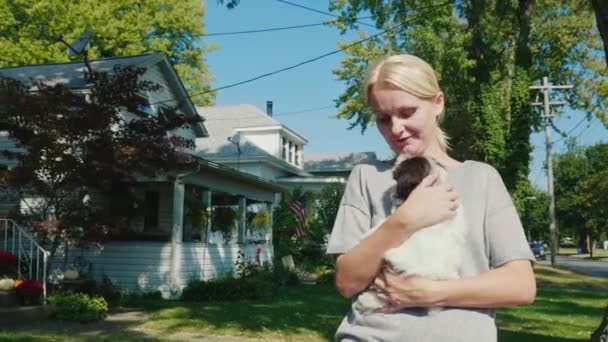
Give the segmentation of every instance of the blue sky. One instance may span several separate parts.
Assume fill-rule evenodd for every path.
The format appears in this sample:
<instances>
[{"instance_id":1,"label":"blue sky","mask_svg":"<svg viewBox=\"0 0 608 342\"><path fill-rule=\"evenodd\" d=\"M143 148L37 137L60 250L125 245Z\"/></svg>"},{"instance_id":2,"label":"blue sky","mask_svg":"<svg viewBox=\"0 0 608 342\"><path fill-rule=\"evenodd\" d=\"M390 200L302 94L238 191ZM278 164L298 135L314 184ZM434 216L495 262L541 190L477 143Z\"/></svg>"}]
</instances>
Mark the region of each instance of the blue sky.
<instances>
[{"instance_id":1,"label":"blue sky","mask_svg":"<svg viewBox=\"0 0 608 342\"><path fill-rule=\"evenodd\" d=\"M309 142L305 147L305 152L349 152L372 151L377 153L380 158L390 156L390 150L373 125L362 136L359 129L347 130L348 124L346 120L330 118L335 112L334 101L344 90L345 84L336 80L330 70L339 67L339 61L346 55L339 53L306 65L246 84L220 91L216 100L217 105L250 103L265 111L266 100L273 100L275 118L307 138ZM321 26L299 29L250 34L207 37L205 43L219 44L219 49L209 54L206 60L210 70L215 76L214 87L220 87L293 65L337 49L337 41L350 41L358 37L352 33L342 36L336 28ZM236 9L230 10L212 0L207 0L208 11L203 21L208 33L230 32L318 23L332 18L326 15L310 11L273 0L242 0ZM584 114L572 111L565 111L562 116L554 120L556 126L562 130L578 137L579 142L586 145L602 140L608 142L608 132L597 119L580 123ZM531 140L535 147L530 175L531 181L541 189L546 189L546 179L542 166L545 158L544 133L540 132L532 135ZM327 2L316 0L289 0L294 3L327 12ZM564 149L565 139L556 143L554 149L558 152ZM561 138L554 131L553 135L556 141ZM374 29L363 27L370 32L375 33Z\"/></svg>"}]
</instances>

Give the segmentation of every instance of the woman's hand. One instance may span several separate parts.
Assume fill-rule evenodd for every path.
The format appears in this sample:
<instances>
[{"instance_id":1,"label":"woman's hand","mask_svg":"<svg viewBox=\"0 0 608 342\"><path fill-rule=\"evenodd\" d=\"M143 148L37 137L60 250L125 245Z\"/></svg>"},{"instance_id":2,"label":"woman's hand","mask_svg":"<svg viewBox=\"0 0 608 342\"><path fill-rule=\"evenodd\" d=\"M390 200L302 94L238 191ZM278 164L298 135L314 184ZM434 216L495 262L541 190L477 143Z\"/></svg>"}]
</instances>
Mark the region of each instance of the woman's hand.
<instances>
[{"instance_id":1,"label":"woman's hand","mask_svg":"<svg viewBox=\"0 0 608 342\"><path fill-rule=\"evenodd\" d=\"M399 225L404 226L413 233L423 227L427 227L455 216L458 205L458 196L455 191L453 186L448 182L437 184L439 175L435 171L423 179L423 181L413 190L405 202L397 208L390 218L396 220Z\"/></svg>"},{"instance_id":2,"label":"woman's hand","mask_svg":"<svg viewBox=\"0 0 608 342\"><path fill-rule=\"evenodd\" d=\"M385 268L383 272L375 279L374 286L380 298L384 300L387 306L377 311L384 313L392 313L404 308L417 307L427 307L440 306L444 298L440 289L440 282L420 277L413 274L401 273L395 273Z\"/></svg>"}]
</instances>

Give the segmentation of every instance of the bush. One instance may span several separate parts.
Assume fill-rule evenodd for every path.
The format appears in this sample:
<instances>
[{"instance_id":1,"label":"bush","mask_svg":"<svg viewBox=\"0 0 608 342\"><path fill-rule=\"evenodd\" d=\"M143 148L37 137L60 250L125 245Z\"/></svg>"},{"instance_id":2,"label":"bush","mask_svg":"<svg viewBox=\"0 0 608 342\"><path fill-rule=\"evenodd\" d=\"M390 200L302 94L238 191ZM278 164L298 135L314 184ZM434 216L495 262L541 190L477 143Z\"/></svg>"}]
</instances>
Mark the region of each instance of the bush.
<instances>
[{"instance_id":1,"label":"bush","mask_svg":"<svg viewBox=\"0 0 608 342\"><path fill-rule=\"evenodd\" d=\"M280 268L267 263L260 264L246 259L242 252L239 253L235 266L234 276L206 281L192 281L188 285L182 292L181 299L187 301L235 300L252 299L261 299L275 297L283 288L300 283L297 276L294 272L289 272Z\"/></svg>"},{"instance_id":2,"label":"bush","mask_svg":"<svg viewBox=\"0 0 608 342\"><path fill-rule=\"evenodd\" d=\"M100 296L94 296L92 297L81 293L76 294L60 294L49 296L48 301L48 305L51 317L62 320L85 323L104 319L107 315L108 305L105 299Z\"/></svg>"}]
</instances>

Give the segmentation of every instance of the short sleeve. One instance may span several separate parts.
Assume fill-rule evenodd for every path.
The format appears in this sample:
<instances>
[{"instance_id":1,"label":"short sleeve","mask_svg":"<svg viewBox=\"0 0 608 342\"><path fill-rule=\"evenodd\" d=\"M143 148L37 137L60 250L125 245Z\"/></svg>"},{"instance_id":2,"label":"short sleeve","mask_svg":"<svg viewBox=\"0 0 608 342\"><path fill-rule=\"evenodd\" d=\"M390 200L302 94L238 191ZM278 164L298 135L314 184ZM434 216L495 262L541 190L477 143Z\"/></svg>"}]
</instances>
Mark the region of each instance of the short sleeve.
<instances>
[{"instance_id":1,"label":"short sleeve","mask_svg":"<svg viewBox=\"0 0 608 342\"><path fill-rule=\"evenodd\" d=\"M485 222L485 228L486 232L487 246L489 253L490 266L494 268L513 260L522 259L535 260L527 242L521 222L510 196L499 174L495 169L492 168L488 177Z\"/></svg>"},{"instance_id":2,"label":"short sleeve","mask_svg":"<svg viewBox=\"0 0 608 342\"><path fill-rule=\"evenodd\" d=\"M345 189L328 243L327 250L327 254L341 254L345 253L358 244L366 232L370 229L371 225L369 203L363 195L365 186L363 174L362 164L354 167L350 175Z\"/></svg>"}]
</instances>

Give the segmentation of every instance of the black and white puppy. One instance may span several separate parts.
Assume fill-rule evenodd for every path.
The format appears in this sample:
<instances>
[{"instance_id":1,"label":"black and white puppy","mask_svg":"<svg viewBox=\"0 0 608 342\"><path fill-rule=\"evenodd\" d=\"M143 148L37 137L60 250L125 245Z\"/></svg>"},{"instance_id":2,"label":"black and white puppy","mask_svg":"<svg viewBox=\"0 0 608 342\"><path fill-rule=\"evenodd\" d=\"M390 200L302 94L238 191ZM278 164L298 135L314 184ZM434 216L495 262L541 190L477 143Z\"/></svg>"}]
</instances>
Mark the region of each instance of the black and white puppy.
<instances>
[{"instance_id":1,"label":"black and white puppy","mask_svg":"<svg viewBox=\"0 0 608 342\"><path fill-rule=\"evenodd\" d=\"M387 250L384 255L387 266L396 273L404 272L435 280L457 279L461 277L461 267L463 260L467 230L467 226L462 205L460 203L455 217L419 230L397 247ZM433 171L439 173L439 183L446 182L448 178L447 171L433 160L423 157L410 157L406 155L402 155L397 158L393 172L393 177L396 181L393 198L393 211L405 201L410 194L423 179ZM354 304L354 308L364 313L368 313L386 306L383 300L378 296L376 291L371 288L359 294ZM369 231L366 236L374 232L383 223L380 223ZM431 308L430 313L441 309Z\"/></svg>"}]
</instances>

